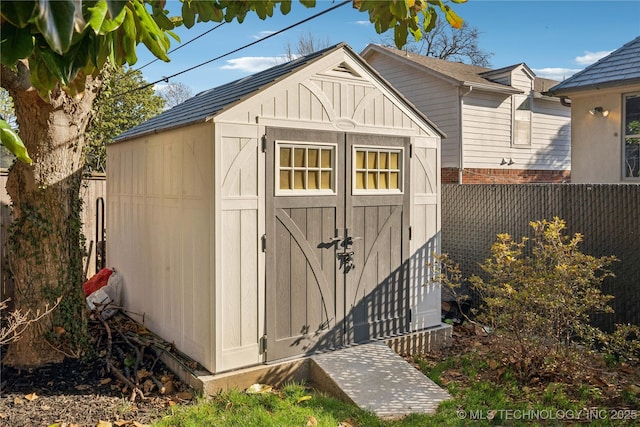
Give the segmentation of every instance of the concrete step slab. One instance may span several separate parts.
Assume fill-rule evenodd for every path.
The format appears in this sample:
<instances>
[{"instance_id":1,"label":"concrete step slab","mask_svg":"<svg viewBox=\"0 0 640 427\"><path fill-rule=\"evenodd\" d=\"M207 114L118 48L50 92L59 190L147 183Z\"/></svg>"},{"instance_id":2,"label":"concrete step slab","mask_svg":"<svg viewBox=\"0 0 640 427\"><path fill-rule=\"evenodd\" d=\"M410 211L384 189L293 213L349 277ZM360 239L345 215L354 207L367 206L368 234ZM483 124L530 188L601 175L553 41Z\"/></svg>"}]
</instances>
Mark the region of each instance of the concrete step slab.
<instances>
[{"instance_id":1,"label":"concrete step slab","mask_svg":"<svg viewBox=\"0 0 640 427\"><path fill-rule=\"evenodd\" d=\"M435 413L439 404L451 397L448 393L406 361L383 343L373 343L360 345L310 357L319 372L314 375L314 381L326 381L324 388L330 389L363 409L373 411L378 417L389 418L398 418L413 413Z\"/></svg>"}]
</instances>

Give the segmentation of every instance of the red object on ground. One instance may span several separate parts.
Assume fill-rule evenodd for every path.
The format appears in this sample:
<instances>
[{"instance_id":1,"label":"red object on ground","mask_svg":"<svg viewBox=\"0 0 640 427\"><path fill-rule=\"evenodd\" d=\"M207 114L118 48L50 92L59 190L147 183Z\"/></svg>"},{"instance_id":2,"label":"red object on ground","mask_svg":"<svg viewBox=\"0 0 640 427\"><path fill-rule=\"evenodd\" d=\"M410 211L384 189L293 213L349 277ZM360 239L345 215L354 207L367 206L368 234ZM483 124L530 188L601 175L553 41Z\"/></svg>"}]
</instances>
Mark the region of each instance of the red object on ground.
<instances>
[{"instance_id":1,"label":"red object on ground","mask_svg":"<svg viewBox=\"0 0 640 427\"><path fill-rule=\"evenodd\" d=\"M108 268L103 268L83 284L83 290L86 296L88 296L99 289L107 285L110 276L113 272Z\"/></svg>"}]
</instances>

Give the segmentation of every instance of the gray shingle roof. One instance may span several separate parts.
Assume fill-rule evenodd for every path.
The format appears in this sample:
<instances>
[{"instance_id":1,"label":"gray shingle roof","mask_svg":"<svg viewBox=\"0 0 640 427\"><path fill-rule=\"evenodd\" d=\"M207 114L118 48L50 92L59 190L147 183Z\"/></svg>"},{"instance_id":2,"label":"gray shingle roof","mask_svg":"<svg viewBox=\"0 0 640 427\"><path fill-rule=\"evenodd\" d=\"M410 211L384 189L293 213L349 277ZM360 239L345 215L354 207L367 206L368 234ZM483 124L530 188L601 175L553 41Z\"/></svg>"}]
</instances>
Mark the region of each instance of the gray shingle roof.
<instances>
[{"instance_id":1,"label":"gray shingle roof","mask_svg":"<svg viewBox=\"0 0 640 427\"><path fill-rule=\"evenodd\" d=\"M502 92L520 93L521 91L511 86L500 83L492 80L493 76L510 71L523 64L528 69L525 63L521 63L508 66L497 69L493 69L456 62L449 61L403 51L383 46L371 44L365 49L380 50L390 53L414 63L460 85L471 85L476 84L481 85L489 90L496 90ZM547 90L552 86L558 83L557 81L538 77L534 77L534 91L541 92Z\"/></svg>"},{"instance_id":2,"label":"gray shingle roof","mask_svg":"<svg viewBox=\"0 0 640 427\"><path fill-rule=\"evenodd\" d=\"M640 37L637 38L627 43L607 56L603 58L550 89L550 92L556 95L578 91L602 87L615 86L637 82L640 82Z\"/></svg>"},{"instance_id":3,"label":"gray shingle roof","mask_svg":"<svg viewBox=\"0 0 640 427\"><path fill-rule=\"evenodd\" d=\"M199 93L186 101L117 136L114 140L118 142L147 134L179 127L194 123L201 122L219 113L226 108L273 84L300 68L335 50L345 47L345 43L338 44L257 73Z\"/></svg>"}]
</instances>

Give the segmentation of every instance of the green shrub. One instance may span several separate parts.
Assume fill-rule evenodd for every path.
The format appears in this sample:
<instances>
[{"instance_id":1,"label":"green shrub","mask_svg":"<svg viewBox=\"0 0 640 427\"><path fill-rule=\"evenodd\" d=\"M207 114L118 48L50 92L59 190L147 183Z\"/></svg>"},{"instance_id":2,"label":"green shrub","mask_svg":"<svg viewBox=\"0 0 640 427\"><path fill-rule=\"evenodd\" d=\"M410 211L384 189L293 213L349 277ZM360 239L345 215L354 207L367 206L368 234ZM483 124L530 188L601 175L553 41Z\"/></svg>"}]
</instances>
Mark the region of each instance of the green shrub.
<instances>
[{"instance_id":1,"label":"green shrub","mask_svg":"<svg viewBox=\"0 0 640 427\"><path fill-rule=\"evenodd\" d=\"M515 242L509 234L499 234L491 249L491 257L481 265L485 278L474 276L469 279L471 289L479 296L480 303L474 319L494 331L491 337L505 364L514 368L514 374L523 380L561 374L573 375L578 371L585 355L596 341L607 342L606 334L590 324L592 314L613 312L608 303L613 297L600 291L603 280L612 275L608 268L617 258L610 256L596 257L582 253L579 247L583 239L579 232L570 237L565 234L566 222L556 217L551 221L546 220L531 222L534 234L532 240L525 237ZM453 294L458 295L462 278L458 268L445 256L439 256L441 264L434 277ZM632 348L621 336L611 340L610 346L618 350Z\"/></svg>"}]
</instances>

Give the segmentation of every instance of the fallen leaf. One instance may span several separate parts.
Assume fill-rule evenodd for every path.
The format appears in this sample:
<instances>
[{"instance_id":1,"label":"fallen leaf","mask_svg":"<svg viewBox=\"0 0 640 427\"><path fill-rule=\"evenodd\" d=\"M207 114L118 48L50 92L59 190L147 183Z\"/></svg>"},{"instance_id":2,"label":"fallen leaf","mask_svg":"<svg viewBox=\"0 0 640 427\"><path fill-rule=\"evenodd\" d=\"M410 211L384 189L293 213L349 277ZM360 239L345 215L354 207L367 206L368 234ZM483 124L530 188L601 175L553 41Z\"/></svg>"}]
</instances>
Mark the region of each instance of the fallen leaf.
<instances>
[{"instance_id":1,"label":"fallen leaf","mask_svg":"<svg viewBox=\"0 0 640 427\"><path fill-rule=\"evenodd\" d=\"M338 427L353 427L353 425L350 421L350 419L343 421L339 423Z\"/></svg>"},{"instance_id":2,"label":"fallen leaf","mask_svg":"<svg viewBox=\"0 0 640 427\"><path fill-rule=\"evenodd\" d=\"M489 364L490 369L494 370L495 369L498 367L498 363L495 360L491 359L488 364Z\"/></svg>"},{"instance_id":3,"label":"fallen leaf","mask_svg":"<svg viewBox=\"0 0 640 427\"><path fill-rule=\"evenodd\" d=\"M170 380L162 383L165 389L165 394L171 394L175 392L175 387L173 381Z\"/></svg>"},{"instance_id":4,"label":"fallen leaf","mask_svg":"<svg viewBox=\"0 0 640 427\"><path fill-rule=\"evenodd\" d=\"M147 424L143 424L136 421L133 421L133 425L136 427L149 427L149 425Z\"/></svg>"},{"instance_id":5,"label":"fallen leaf","mask_svg":"<svg viewBox=\"0 0 640 427\"><path fill-rule=\"evenodd\" d=\"M123 420L118 420L113 423L118 427L127 426L125 425L131 424L131 421Z\"/></svg>"},{"instance_id":6,"label":"fallen leaf","mask_svg":"<svg viewBox=\"0 0 640 427\"><path fill-rule=\"evenodd\" d=\"M112 423L107 421L105 421L99 420L96 427L112 427Z\"/></svg>"},{"instance_id":7,"label":"fallen leaf","mask_svg":"<svg viewBox=\"0 0 640 427\"><path fill-rule=\"evenodd\" d=\"M25 403L24 400L18 397L15 397L14 400L14 405L21 405Z\"/></svg>"},{"instance_id":8,"label":"fallen leaf","mask_svg":"<svg viewBox=\"0 0 640 427\"><path fill-rule=\"evenodd\" d=\"M39 396L34 392L26 395L25 394L25 398L29 401L33 401L36 400Z\"/></svg>"},{"instance_id":9,"label":"fallen leaf","mask_svg":"<svg viewBox=\"0 0 640 427\"><path fill-rule=\"evenodd\" d=\"M627 364L622 364L619 369L621 369L619 370L625 373L632 374L636 373L635 372L635 370Z\"/></svg>"},{"instance_id":10,"label":"fallen leaf","mask_svg":"<svg viewBox=\"0 0 640 427\"><path fill-rule=\"evenodd\" d=\"M169 407L170 405L171 407L176 405L178 403L172 400L169 400L168 403Z\"/></svg>"},{"instance_id":11,"label":"fallen leaf","mask_svg":"<svg viewBox=\"0 0 640 427\"><path fill-rule=\"evenodd\" d=\"M229 410L233 407L233 403L232 402L228 402L225 406L225 410Z\"/></svg>"},{"instance_id":12,"label":"fallen leaf","mask_svg":"<svg viewBox=\"0 0 640 427\"><path fill-rule=\"evenodd\" d=\"M175 396L179 399L184 400L190 400L193 398L193 394L187 391L184 391L179 393Z\"/></svg>"},{"instance_id":13,"label":"fallen leaf","mask_svg":"<svg viewBox=\"0 0 640 427\"><path fill-rule=\"evenodd\" d=\"M63 327L58 326L54 326L53 329L54 333L59 336L65 335L66 331Z\"/></svg>"},{"instance_id":14,"label":"fallen leaf","mask_svg":"<svg viewBox=\"0 0 640 427\"><path fill-rule=\"evenodd\" d=\"M149 393L150 391L154 389L155 385L155 384L152 380L148 379L141 385L145 394Z\"/></svg>"},{"instance_id":15,"label":"fallen leaf","mask_svg":"<svg viewBox=\"0 0 640 427\"><path fill-rule=\"evenodd\" d=\"M46 411L51 409L51 407L47 405L43 405L39 408L42 410Z\"/></svg>"},{"instance_id":16,"label":"fallen leaf","mask_svg":"<svg viewBox=\"0 0 640 427\"><path fill-rule=\"evenodd\" d=\"M245 390L247 394L255 394L266 393L272 390L272 386L267 385L263 384L253 384Z\"/></svg>"},{"instance_id":17,"label":"fallen leaf","mask_svg":"<svg viewBox=\"0 0 640 427\"><path fill-rule=\"evenodd\" d=\"M112 380L113 379L108 377L106 378L105 378L101 380L100 380L99 384L101 385L105 385L111 382Z\"/></svg>"},{"instance_id":18,"label":"fallen leaf","mask_svg":"<svg viewBox=\"0 0 640 427\"><path fill-rule=\"evenodd\" d=\"M74 387L76 390L81 391L87 390L93 388L89 385L83 384L81 384Z\"/></svg>"},{"instance_id":19,"label":"fallen leaf","mask_svg":"<svg viewBox=\"0 0 640 427\"><path fill-rule=\"evenodd\" d=\"M314 427L318 426L318 422L316 418L312 416L309 416L308 419L306 426L307 427Z\"/></svg>"},{"instance_id":20,"label":"fallen leaf","mask_svg":"<svg viewBox=\"0 0 640 427\"><path fill-rule=\"evenodd\" d=\"M151 373L145 369L142 369L137 372L137 376L138 380L141 380L152 375L152 373Z\"/></svg>"},{"instance_id":21,"label":"fallen leaf","mask_svg":"<svg viewBox=\"0 0 640 427\"><path fill-rule=\"evenodd\" d=\"M297 403L299 403L312 399L312 396L308 395L306 395L297 399Z\"/></svg>"}]
</instances>

